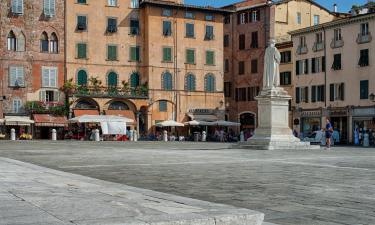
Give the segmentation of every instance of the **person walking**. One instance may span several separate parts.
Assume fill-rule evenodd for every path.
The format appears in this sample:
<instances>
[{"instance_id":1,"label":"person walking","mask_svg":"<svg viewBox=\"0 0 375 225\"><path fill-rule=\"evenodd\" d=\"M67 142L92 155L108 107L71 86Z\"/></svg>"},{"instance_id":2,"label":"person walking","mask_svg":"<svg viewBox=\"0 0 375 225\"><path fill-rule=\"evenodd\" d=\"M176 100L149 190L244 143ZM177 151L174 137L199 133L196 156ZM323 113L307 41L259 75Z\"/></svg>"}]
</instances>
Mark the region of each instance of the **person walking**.
<instances>
[{"instance_id":1,"label":"person walking","mask_svg":"<svg viewBox=\"0 0 375 225\"><path fill-rule=\"evenodd\" d=\"M326 127L325 131L326 141L326 149L329 150L331 146L331 139L333 131L333 127L332 124L331 124L329 119L327 117L326 122Z\"/></svg>"}]
</instances>

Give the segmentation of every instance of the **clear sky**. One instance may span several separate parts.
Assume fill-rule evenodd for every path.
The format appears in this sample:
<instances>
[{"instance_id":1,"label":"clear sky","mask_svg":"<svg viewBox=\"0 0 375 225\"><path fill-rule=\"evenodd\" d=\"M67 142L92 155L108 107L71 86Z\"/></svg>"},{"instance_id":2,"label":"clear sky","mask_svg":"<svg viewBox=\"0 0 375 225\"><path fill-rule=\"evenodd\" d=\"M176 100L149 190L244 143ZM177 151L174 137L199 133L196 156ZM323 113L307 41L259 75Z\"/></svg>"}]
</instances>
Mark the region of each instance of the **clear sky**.
<instances>
[{"instance_id":1,"label":"clear sky","mask_svg":"<svg viewBox=\"0 0 375 225\"><path fill-rule=\"evenodd\" d=\"M367 2L367 0L314 0L318 3L322 5L328 9L331 10L334 3L338 4L338 11L341 12L347 12L350 10L351 6L355 4L359 5L363 4ZM207 5L218 7L230 4L241 1L243 0L185 0L186 5L187 4L200 5L206 6Z\"/></svg>"}]
</instances>

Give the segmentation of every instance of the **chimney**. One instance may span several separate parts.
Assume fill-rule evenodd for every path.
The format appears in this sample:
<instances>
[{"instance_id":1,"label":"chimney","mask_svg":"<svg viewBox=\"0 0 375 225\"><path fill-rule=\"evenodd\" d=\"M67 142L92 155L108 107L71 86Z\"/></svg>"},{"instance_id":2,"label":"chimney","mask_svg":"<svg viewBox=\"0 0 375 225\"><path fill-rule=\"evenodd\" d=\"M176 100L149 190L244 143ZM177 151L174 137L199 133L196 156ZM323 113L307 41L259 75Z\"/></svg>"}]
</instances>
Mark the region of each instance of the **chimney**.
<instances>
[{"instance_id":1,"label":"chimney","mask_svg":"<svg viewBox=\"0 0 375 225\"><path fill-rule=\"evenodd\" d=\"M337 3L333 4L333 12L337 13L337 4L335 4Z\"/></svg>"}]
</instances>

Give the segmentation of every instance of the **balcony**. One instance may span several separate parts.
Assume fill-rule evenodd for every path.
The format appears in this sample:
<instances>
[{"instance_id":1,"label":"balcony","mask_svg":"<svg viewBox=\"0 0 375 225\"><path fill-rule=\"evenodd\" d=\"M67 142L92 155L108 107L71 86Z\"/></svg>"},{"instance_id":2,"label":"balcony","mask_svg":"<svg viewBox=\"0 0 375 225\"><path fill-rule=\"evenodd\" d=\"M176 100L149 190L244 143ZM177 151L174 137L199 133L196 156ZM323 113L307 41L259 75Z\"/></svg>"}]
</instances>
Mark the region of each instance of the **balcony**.
<instances>
[{"instance_id":1,"label":"balcony","mask_svg":"<svg viewBox=\"0 0 375 225\"><path fill-rule=\"evenodd\" d=\"M25 105L25 111L32 114L45 114L47 113L55 115L59 115L64 116L62 115L67 115L67 106L62 102L55 102L37 101L27 101Z\"/></svg>"},{"instance_id":2,"label":"balcony","mask_svg":"<svg viewBox=\"0 0 375 225\"><path fill-rule=\"evenodd\" d=\"M148 99L148 90L147 86L142 85L136 88L127 88L105 87L90 87L82 86L78 87L69 94L70 96L79 97L103 98L113 98L134 99Z\"/></svg>"},{"instance_id":3,"label":"balcony","mask_svg":"<svg viewBox=\"0 0 375 225\"><path fill-rule=\"evenodd\" d=\"M366 35L360 34L362 33L358 34L357 40L356 40L358 44L368 43L372 41L372 36L370 32L369 31Z\"/></svg>"},{"instance_id":4,"label":"balcony","mask_svg":"<svg viewBox=\"0 0 375 225\"><path fill-rule=\"evenodd\" d=\"M304 46L298 46L297 49L296 53L300 55L303 54L307 54L308 53L308 49L306 45Z\"/></svg>"},{"instance_id":5,"label":"balcony","mask_svg":"<svg viewBox=\"0 0 375 225\"><path fill-rule=\"evenodd\" d=\"M322 42L317 43L319 42L315 42L313 46L313 51L316 52L320 51L324 49L324 43Z\"/></svg>"},{"instance_id":6,"label":"balcony","mask_svg":"<svg viewBox=\"0 0 375 225\"><path fill-rule=\"evenodd\" d=\"M332 41L330 45L331 48L340 48L340 47L344 46L344 41L342 40L338 40L332 39Z\"/></svg>"}]
</instances>

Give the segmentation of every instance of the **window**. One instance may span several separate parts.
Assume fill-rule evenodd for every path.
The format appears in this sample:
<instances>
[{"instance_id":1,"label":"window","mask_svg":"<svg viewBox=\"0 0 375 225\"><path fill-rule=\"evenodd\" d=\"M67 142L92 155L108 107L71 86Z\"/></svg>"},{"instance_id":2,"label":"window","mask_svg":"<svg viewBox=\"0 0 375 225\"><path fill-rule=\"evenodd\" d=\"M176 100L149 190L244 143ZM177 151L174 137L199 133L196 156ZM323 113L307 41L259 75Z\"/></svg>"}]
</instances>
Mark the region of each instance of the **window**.
<instances>
[{"instance_id":1,"label":"window","mask_svg":"<svg viewBox=\"0 0 375 225\"><path fill-rule=\"evenodd\" d=\"M77 46L77 58L80 59L87 59L87 44L85 43L78 43Z\"/></svg>"},{"instance_id":2,"label":"window","mask_svg":"<svg viewBox=\"0 0 375 225\"><path fill-rule=\"evenodd\" d=\"M25 51L26 48L25 44L25 40L26 42L24 34L21 32L16 39L16 51L21 52Z\"/></svg>"},{"instance_id":3,"label":"window","mask_svg":"<svg viewBox=\"0 0 375 225\"><path fill-rule=\"evenodd\" d=\"M343 83L336 83L334 84L330 84L330 101L344 100L345 90L345 84Z\"/></svg>"},{"instance_id":4,"label":"window","mask_svg":"<svg viewBox=\"0 0 375 225\"><path fill-rule=\"evenodd\" d=\"M317 33L315 34L316 38L316 43L323 43L323 39L322 32Z\"/></svg>"},{"instance_id":5,"label":"window","mask_svg":"<svg viewBox=\"0 0 375 225\"><path fill-rule=\"evenodd\" d=\"M361 68L362 67L369 66L369 49L364 49L360 50L360 56L358 64Z\"/></svg>"},{"instance_id":6,"label":"window","mask_svg":"<svg viewBox=\"0 0 375 225\"><path fill-rule=\"evenodd\" d=\"M308 74L309 71L308 66L308 61L310 60L306 59L304 60L297 60L296 63L296 75L307 74Z\"/></svg>"},{"instance_id":7,"label":"window","mask_svg":"<svg viewBox=\"0 0 375 225\"><path fill-rule=\"evenodd\" d=\"M186 23L185 25L186 31L185 37L189 38L193 38L195 37L194 24L190 23Z\"/></svg>"},{"instance_id":8,"label":"window","mask_svg":"<svg viewBox=\"0 0 375 225\"><path fill-rule=\"evenodd\" d=\"M254 11L252 11L251 14L251 19L250 17L251 21L252 22L260 21L260 11L258 10Z\"/></svg>"},{"instance_id":9,"label":"window","mask_svg":"<svg viewBox=\"0 0 375 225\"><path fill-rule=\"evenodd\" d=\"M258 48L258 32L252 32L251 41L251 48Z\"/></svg>"},{"instance_id":10,"label":"window","mask_svg":"<svg viewBox=\"0 0 375 225\"><path fill-rule=\"evenodd\" d=\"M247 92L247 88L246 87L244 88L236 88L236 101L246 101L247 95L246 90Z\"/></svg>"},{"instance_id":11,"label":"window","mask_svg":"<svg viewBox=\"0 0 375 225\"><path fill-rule=\"evenodd\" d=\"M303 47L306 46L306 37L304 36L300 36L299 41L299 47Z\"/></svg>"},{"instance_id":12,"label":"window","mask_svg":"<svg viewBox=\"0 0 375 225\"><path fill-rule=\"evenodd\" d=\"M9 86L12 87L23 87L25 86L24 77L24 68L21 66L10 66L9 69Z\"/></svg>"},{"instance_id":13,"label":"window","mask_svg":"<svg viewBox=\"0 0 375 225\"><path fill-rule=\"evenodd\" d=\"M325 100L325 86L323 85L317 85L319 86L313 85L311 88L311 102L324 102Z\"/></svg>"},{"instance_id":14,"label":"window","mask_svg":"<svg viewBox=\"0 0 375 225\"><path fill-rule=\"evenodd\" d=\"M185 90L188 91L195 91L196 89L196 80L194 75L192 74L188 74L185 78Z\"/></svg>"},{"instance_id":15,"label":"window","mask_svg":"<svg viewBox=\"0 0 375 225\"><path fill-rule=\"evenodd\" d=\"M133 89L137 88L140 84L140 76L138 72L133 72L130 77L130 87Z\"/></svg>"},{"instance_id":16,"label":"window","mask_svg":"<svg viewBox=\"0 0 375 225\"><path fill-rule=\"evenodd\" d=\"M281 61L279 62L284 63L290 63L291 61L291 51L287 51L279 53L281 54Z\"/></svg>"},{"instance_id":17,"label":"window","mask_svg":"<svg viewBox=\"0 0 375 225\"><path fill-rule=\"evenodd\" d=\"M370 35L369 34L369 24L367 23L362 23L360 27L360 32L362 36Z\"/></svg>"},{"instance_id":18,"label":"window","mask_svg":"<svg viewBox=\"0 0 375 225\"><path fill-rule=\"evenodd\" d=\"M81 16L77 16L77 30L80 31L86 31L87 29L87 16L79 15Z\"/></svg>"},{"instance_id":19,"label":"window","mask_svg":"<svg viewBox=\"0 0 375 225\"><path fill-rule=\"evenodd\" d=\"M339 29L334 29L334 39L335 41L339 41L342 40L341 31L341 29L337 28Z\"/></svg>"},{"instance_id":20,"label":"window","mask_svg":"<svg viewBox=\"0 0 375 225\"><path fill-rule=\"evenodd\" d=\"M214 92L216 91L215 82L215 78L213 74L207 74L205 77L205 91L208 92Z\"/></svg>"},{"instance_id":21,"label":"window","mask_svg":"<svg viewBox=\"0 0 375 225\"><path fill-rule=\"evenodd\" d=\"M115 45L107 45L107 60L110 61L116 61L117 59L117 46Z\"/></svg>"},{"instance_id":22,"label":"window","mask_svg":"<svg viewBox=\"0 0 375 225\"><path fill-rule=\"evenodd\" d=\"M162 78L162 89L165 90L172 90L173 88L172 74L168 72L164 72L166 73L163 73Z\"/></svg>"},{"instance_id":23,"label":"window","mask_svg":"<svg viewBox=\"0 0 375 225\"><path fill-rule=\"evenodd\" d=\"M314 15L314 25L318 25L320 22L320 16L318 15Z\"/></svg>"},{"instance_id":24,"label":"window","mask_svg":"<svg viewBox=\"0 0 375 225\"><path fill-rule=\"evenodd\" d=\"M20 113L22 110L22 103L21 99L17 98L14 98L12 102L13 108L13 113Z\"/></svg>"},{"instance_id":25,"label":"window","mask_svg":"<svg viewBox=\"0 0 375 225\"><path fill-rule=\"evenodd\" d=\"M215 52L213 51L206 51L206 65L214 65L215 63Z\"/></svg>"},{"instance_id":26,"label":"window","mask_svg":"<svg viewBox=\"0 0 375 225\"><path fill-rule=\"evenodd\" d=\"M230 82L224 82L224 96L227 97L231 97L232 91L232 83Z\"/></svg>"},{"instance_id":27,"label":"window","mask_svg":"<svg viewBox=\"0 0 375 225\"><path fill-rule=\"evenodd\" d=\"M110 72L107 77L107 83L108 87L117 87L118 83L118 77L117 73L114 72Z\"/></svg>"},{"instance_id":28,"label":"window","mask_svg":"<svg viewBox=\"0 0 375 225\"><path fill-rule=\"evenodd\" d=\"M195 16L193 12L187 11L185 13L185 18L192 19L194 19Z\"/></svg>"},{"instance_id":29,"label":"window","mask_svg":"<svg viewBox=\"0 0 375 225\"><path fill-rule=\"evenodd\" d=\"M316 57L318 58L312 58L311 61L311 73L317 73L321 72L321 68L319 67L321 66L320 61L320 57Z\"/></svg>"},{"instance_id":30,"label":"window","mask_svg":"<svg viewBox=\"0 0 375 225\"><path fill-rule=\"evenodd\" d=\"M300 104L298 103L303 102L308 103L309 101L309 88L307 87L296 87L296 104Z\"/></svg>"},{"instance_id":31,"label":"window","mask_svg":"<svg viewBox=\"0 0 375 225\"><path fill-rule=\"evenodd\" d=\"M308 74L309 72L309 59L306 59L302 62L304 62L303 65L304 70L304 74Z\"/></svg>"},{"instance_id":32,"label":"window","mask_svg":"<svg viewBox=\"0 0 375 225\"><path fill-rule=\"evenodd\" d=\"M231 20L231 17L228 15L224 17L224 24L230 24Z\"/></svg>"},{"instance_id":33,"label":"window","mask_svg":"<svg viewBox=\"0 0 375 225\"><path fill-rule=\"evenodd\" d=\"M59 93L58 91L48 90L41 90L40 93L40 100L44 102L58 102L59 100Z\"/></svg>"},{"instance_id":34,"label":"window","mask_svg":"<svg viewBox=\"0 0 375 225\"><path fill-rule=\"evenodd\" d=\"M117 6L117 0L108 0L108 6Z\"/></svg>"},{"instance_id":35,"label":"window","mask_svg":"<svg viewBox=\"0 0 375 225\"><path fill-rule=\"evenodd\" d=\"M12 12L13 14L22 15L23 13L23 0L12 0Z\"/></svg>"},{"instance_id":36,"label":"window","mask_svg":"<svg viewBox=\"0 0 375 225\"><path fill-rule=\"evenodd\" d=\"M160 100L159 103L159 112L167 112L167 101L163 100Z\"/></svg>"},{"instance_id":37,"label":"window","mask_svg":"<svg viewBox=\"0 0 375 225\"><path fill-rule=\"evenodd\" d=\"M130 61L134 61L139 62L140 60L140 47L138 46L132 46L134 47L130 47Z\"/></svg>"},{"instance_id":38,"label":"window","mask_svg":"<svg viewBox=\"0 0 375 225\"><path fill-rule=\"evenodd\" d=\"M139 27L139 20L137 19L131 19L130 22L130 35L139 35L140 32L138 31L140 30Z\"/></svg>"},{"instance_id":39,"label":"window","mask_svg":"<svg viewBox=\"0 0 375 225\"><path fill-rule=\"evenodd\" d=\"M258 63L257 59L253 59L255 60L251 60L251 72L252 74L257 73L258 73Z\"/></svg>"},{"instance_id":40,"label":"window","mask_svg":"<svg viewBox=\"0 0 375 225\"><path fill-rule=\"evenodd\" d=\"M302 21L300 20L302 20L301 15L301 13L299 12L297 12L297 24L301 24Z\"/></svg>"},{"instance_id":41,"label":"window","mask_svg":"<svg viewBox=\"0 0 375 225\"><path fill-rule=\"evenodd\" d=\"M7 37L7 47L8 51L16 51L17 41L15 34L14 35L13 31L10 31Z\"/></svg>"},{"instance_id":42,"label":"window","mask_svg":"<svg viewBox=\"0 0 375 225\"><path fill-rule=\"evenodd\" d=\"M77 3L80 4L86 4L87 3L86 0L77 0Z\"/></svg>"},{"instance_id":43,"label":"window","mask_svg":"<svg viewBox=\"0 0 375 225\"><path fill-rule=\"evenodd\" d=\"M134 8L139 8L139 0L131 0L131 6L129 7Z\"/></svg>"},{"instance_id":44,"label":"window","mask_svg":"<svg viewBox=\"0 0 375 225\"><path fill-rule=\"evenodd\" d=\"M247 88L247 92L248 96L247 97L248 101L255 101L255 97L259 94L260 88L258 87L249 87Z\"/></svg>"},{"instance_id":45,"label":"window","mask_svg":"<svg viewBox=\"0 0 375 225\"><path fill-rule=\"evenodd\" d=\"M225 59L224 64L224 70L225 72L229 72L229 60L227 59Z\"/></svg>"},{"instance_id":46,"label":"window","mask_svg":"<svg viewBox=\"0 0 375 225\"><path fill-rule=\"evenodd\" d=\"M51 17L55 16L55 0L44 0L44 6L43 4L44 11L44 15L47 17Z\"/></svg>"},{"instance_id":47,"label":"window","mask_svg":"<svg viewBox=\"0 0 375 225\"><path fill-rule=\"evenodd\" d=\"M42 87L47 87L56 88L57 86L57 68L55 67L42 67Z\"/></svg>"},{"instance_id":48,"label":"window","mask_svg":"<svg viewBox=\"0 0 375 225\"><path fill-rule=\"evenodd\" d=\"M163 47L163 62L172 62L172 48L170 47Z\"/></svg>"},{"instance_id":49,"label":"window","mask_svg":"<svg viewBox=\"0 0 375 225\"><path fill-rule=\"evenodd\" d=\"M332 69L335 70L341 70L342 66L341 65L341 54L334 54L334 60L332 65Z\"/></svg>"},{"instance_id":50,"label":"window","mask_svg":"<svg viewBox=\"0 0 375 225\"><path fill-rule=\"evenodd\" d=\"M205 30L205 36L204 40L213 40L214 38L214 27L210 25L206 25Z\"/></svg>"},{"instance_id":51,"label":"window","mask_svg":"<svg viewBox=\"0 0 375 225\"><path fill-rule=\"evenodd\" d=\"M172 26L171 21L163 21L163 36L171 36L172 32Z\"/></svg>"},{"instance_id":52,"label":"window","mask_svg":"<svg viewBox=\"0 0 375 225\"><path fill-rule=\"evenodd\" d=\"M248 17L247 13L241 13L239 14L238 15L238 24L243 24L247 23L248 18L247 15Z\"/></svg>"},{"instance_id":53,"label":"window","mask_svg":"<svg viewBox=\"0 0 375 225\"><path fill-rule=\"evenodd\" d=\"M239 49L241 50L245 49L245 34L240 34L239 37Z\"/></svg>"},{"instance_id":54,"label":"window","mask_svg":"<svg viewBox=\"0 0 375 225\"><path fill-rule=\"evenodd\" d=\"M162 16L164 16L168 17L172 16L172 10L170 9L162 9Z\"/></svg>"},{"instance_id":55,"label":"window","mask_svg":"<svg viewBox=\"0 0 375 225\"><path fill-rule=\"evenodd\" d=\"M214 21L214 15L212 14L206 14L205 16L205 20L208 21Z\"/></svg>"},{"instance_id":56,"label":"window","mask_svg":"<svg viewBox=\"0 0 375 225\"><path fill-rule=\"evenodd\" d=\"M238 64L238 75L242 75L245 74L245 65L244 61L239 61Z\"/></svg>"},{"instance_id":57,"label":"window","mask_svg":"<svg viewBox=\"0 0 375 225\"><path fill-rule=\"evenodd\" d=\"M291 72L289 71L287 72L281 72L280 75L280 85L284 86L287 85L291 85Z\"/></svg>"},{"instance_id":58,"label":"window","mask_svg":"<svg viewBox=\"0 0 375 225\"><path fill-rule=\"evenodd\" d=\"M58 41L57 35L54 33L51 34L50 43L50 52L53 53L58 53L59 50Z\"/></svg>"},{"instance_id":59,"label":"window","mask_svg":"<svg viewBox=\"0 0 375 225\"><path fill-rule=\"evenodd\" d=\"M229 41L229 35L227 34L225 35L224 36L224 47L229 47L229 43L230 39Z\"/></svg>"},{"instance_id":60,"label":"window","mask_svg":"<svg viewBox=\"0 0 375 225\"><path fill-rule=\"evenodd\" d=\"M368 89L369 84L368 80L361 80L360 83L360 99L367 99L369 98L369 94Z\"/></svg>"},{"instance_id":61,"label":"window","mask_svg":"<svg viewBox=\"0 0 375 225\"><path fill-rule=\"evenodd\" d=\"M117 32L117 19L115 18L107 18L107 33L113 33Z\"/></svg>"},{"instance_id":62,"label":"window","mask_svg":"<svg viewBox=\"0 0 375 225\"><path fill-rule=\"evenodd\" d=\"M84 70L79 70L77 74L77 84L81 86L86 86L87 84L88 79L87 72Z\"/></svg>"},{"instance_id":63,"label":"window","mask_svg":"<svg viewBox=\"0 0 375 225\"><path fill-rule=\"evenodd\" d=\"M43 32L40 38L40 51L43 52L49 52L49 43L48 36L46 32Z\"/></svg>"},{"instance_id":64,"label":"window","mask_svg":"<svg viewBox=\"0 0 375 225\"><path fill-rule=\"evenodd\" d=\"M193 49L187 49L186 52L186 63L189 64L195 64L195 50Z\"/></svg>"}]
</instances>

